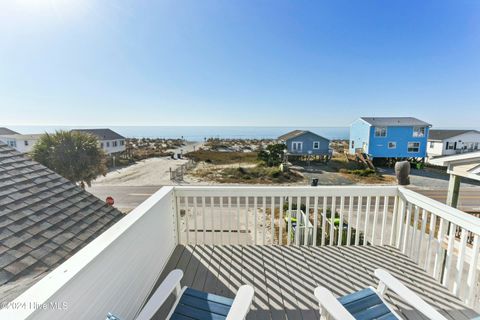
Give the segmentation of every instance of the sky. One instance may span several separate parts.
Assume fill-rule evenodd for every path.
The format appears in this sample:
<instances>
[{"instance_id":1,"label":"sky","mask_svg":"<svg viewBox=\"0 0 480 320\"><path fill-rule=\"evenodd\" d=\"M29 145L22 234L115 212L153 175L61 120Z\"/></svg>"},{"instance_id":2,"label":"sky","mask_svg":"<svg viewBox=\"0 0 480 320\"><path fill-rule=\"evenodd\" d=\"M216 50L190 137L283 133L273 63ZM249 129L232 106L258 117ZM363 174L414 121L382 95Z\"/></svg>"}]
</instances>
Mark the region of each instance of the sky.
<instances>
[{"instance_id":1,"label":"sky","mask_svg":"<svg viewBox=\"0 0 480 320\"><path fill-rule=\"evenodd\" d=\"M127 125L347 126L360 116L414 116L440 127L480 128L480 0L377 1L227 0L5 0L0 2L0 126L17 125Z\"/></svg>"}]
</instances>

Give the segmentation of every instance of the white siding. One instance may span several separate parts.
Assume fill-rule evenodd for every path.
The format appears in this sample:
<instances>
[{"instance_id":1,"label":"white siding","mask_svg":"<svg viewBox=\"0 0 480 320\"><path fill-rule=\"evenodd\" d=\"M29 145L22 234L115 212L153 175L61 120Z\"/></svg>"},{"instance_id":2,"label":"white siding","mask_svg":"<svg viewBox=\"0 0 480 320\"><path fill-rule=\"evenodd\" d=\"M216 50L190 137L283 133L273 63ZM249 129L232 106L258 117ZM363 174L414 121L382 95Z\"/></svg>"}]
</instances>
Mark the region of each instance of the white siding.
<instances>
[{"instance_id":1,"label":"white siding","mask_svg":"<svg viewBox=\"0 0 480 320\"><path fill-rule=\"evenodd\" d=\"M101 148L108 154L118 153L121 152L125 151L125 140L123 139L119 139L115 140L101 140L100 143ZM123 146L122 144L123 141Z\"/></svg>"},{"instance_id":2,"label":"white siding","mask_svg":"<svg viewBox=\"0 0 480 320\"><path fill-rule=\"evenodd\" d=\"M428 158L432 158L432 157L452 155L464 152L480 150L480 133L473 132L469 132L463 134L440 141L429 141L427 148ZM455 146L456 142L456 149L447 149L447 141L449 146ZM432 142L433 142L433 148L431 148Z\"/></svg>"}]
</instances>

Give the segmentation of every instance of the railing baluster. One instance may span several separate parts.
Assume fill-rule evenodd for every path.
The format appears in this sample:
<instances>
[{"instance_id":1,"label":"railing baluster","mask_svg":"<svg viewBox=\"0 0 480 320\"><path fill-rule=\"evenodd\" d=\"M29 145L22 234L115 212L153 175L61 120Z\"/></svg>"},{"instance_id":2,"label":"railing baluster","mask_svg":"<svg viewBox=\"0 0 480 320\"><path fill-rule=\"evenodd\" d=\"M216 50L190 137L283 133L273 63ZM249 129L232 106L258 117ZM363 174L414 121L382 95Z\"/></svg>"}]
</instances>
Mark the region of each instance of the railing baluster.
<instances>
[{"instance_id":1,"label":"railing baluster","mask_svg":"<svg viewBox=\"0 0 480 320\"><path fill-rule=\"evenodd\" d=\"M287 240L287 245L290 245L291 241L292 229L292 203L293 199L292 196L289 196L288 201L288 221Z\"/></svg>"},{"instance_id":2,"label":"railing baluster","mask_svg":"<svg viewBox=\"0 0 480 320\"><path fill-rule=\"evenodd\" d=\"M390 198L388 196L384 196L384 203L383 210L382 223L381 232L380 245L382 246L384 245L384 241L386 230L387 215L388 211L389 203ZM394 220L394 215L392 215L392 225Z\"/></svg>"},{"instance_id":3,"label":"railing baluster","mask_svg":"<svg viewBox=\"0 0 480 320\"><path fill-rule=\"evenodd\" d=\"M443 239L445 234L446 224L443 218L440 218L440 221L439 230L437 234L437 248L435 256L433 275L435 279L440 280L440 274L442 267L443 259L443 247L442 249Z\"/></svg>"},{"instance_id":4,"label":"railing baluster","mask_svg":"<svg viewBox=\"0 0 480 320\"><path fill-rule=\"evenodd\" d=\"M321 246L323 246L325 245L326 227L326 217L327 201L327 197L324 196L322 206L323 204L322 213L322 228L321 233L322 231L321 238Z\"/></svg>"},{"instance_id":5,"label":"railing baluster","mask_svg":"<svg viewBox=\"0 0 480 320\"><path fill-rule=\"evenodd\" d=\"M275 218L275 197L272 196L271 199L271 245L275 244L275 224L274 226Z\"/></svg>"},{"instance_id":6,"label":"railing baluster","mask_svg":"<svg viewBox=\"0 0 480 320\"><path fill-rule=\"evenodd\" d=\"M189 229L189 219L190 221L189 214L189 196L185 197L185 215L186 233L186 245L188 245L190 244L189 237L190 230Z\"/></svg>"},{"instance_id":7,"label":"railing baluster","mask_svg":"<svg viewBox=\"0 0 480 320\"><path fill-rule=\"evenodd\" d=\"M219 203L219 208L220 206L219 213L220 231L220 245L223 245L223 226L224 228L223 221L224 208L223 205L223 196L220 196Z\"/></svg>"},{"instance_id":8,"label":"railing baluster","mask_svg":"<svg viewBox=\"0 0 480 320\"><path fill-rule=\"evenodd\" d=\"M372 231L372 233L371 240L373 246L375 243L376 228L377 224L378 215L380 198L379 196L376 196L375 199L374 213Z\"/></svg>"},{"instance_id":9,"label":"railing baluster","mask_svg":"<svg viewBox=\"0 0 480 320\"><path fill-rule=\"evenodd\" d=\"M454 248L455 238L456 225L452 223L451 222L449 228L450 228L448 237L448 244L446 256L445 268L443 277L442 282L443 285L447 287L450 275Z\"/></svg>"},{"instance_id":10,"label":"railing baluster","mask_svg":"<svg viewBox=\"0 0 480 320\"><path fill-rule=\"evenodd\" d=\"M331 214L330 221L330 229L329 240L329 244L331 247L334 243L335 233L335 225L336 207L336 198L334 195L332 198L331 211L330 209Z\"/></svg>"},{"instance_id":11,"label":"railing baluster","mask_svg":"<svg viewBox=\"0 0 480 320\"><path fill-rule=\"evenodd\" d=\"M284 199L282 195L280 198L279 215L279 237L278 242L279 240L279 245L282 245L283 243L283 216L283 204L284 206L283 199Z\"/></svg>"},{"instance_id":12,"label":"railing baluster","mask_svg":"<svg viewBox=\"0 0 480 320\"><path fill-rule=\"evenodd\" d=\"M403 242L402 253L405 254L406 254L408 241L408 238L411 220L412 204L410 203L408 203L407 208L407 213L405 222L405 226Z\"/></svg>"},{"instance_id":13,"label":"railing baluster","mask_svg":"<svg viewBox=\"0 0 480 320\"><path fill-rule=\"evenodd\" d=\"M249 234L250 234L249 219L249 212L250 202L250 198L249 196L245 196L245 228L246 238L245 236L246 243L244 244L248 244Z\"/></svg>"},{"instance_id":14,"label":"railing baluster","mask_svg":"<svg viewBox=\"0 0 480 320\"><path fill-rule=\"evenodd\" d=\"M453 287L453 294L457 297L461 288L464 263L465 259L466 243L467 243L468 231L464 229L460 229L461 234L460 241L460 248L457 260L456 269L456 276Z\"/></svg>"},{"instance_id":15,"label":"railing baluster","mask_svg":"<svg viewBox=\"0 0 480 320\"><path fill-rule=\"evenodd\" d=\"M262 244L265 245L266 237L266 198L267 197L263 196L262 203Z\"/></svg>"},{"instance_id":16,"label":"railing baluster","mask_svg":"<svg viewBox=\"0 0 480 320\"><path fill-rule=\"evenodd\" d=\"M353 205L354 197L350 195L349 200L348 218L347 225L347 241L346 239L347 246L350 246L351 244L351 232L352 228L351 223L352 223Z\"/></svg>"},{"instance_id":17,"label":"railing baluster","mask_svg":"<svg viewBox=\"0 0 480 320\"><path fill-rule=\"evenodd\" d=\"M228 233L228 244L231 244L232 242L232 227L231 220L232 220L231 199L233 197L229 196L228 197Z\"/></svg>"},{"instance_id":18,"label":"railing baluster","mask_svg":"<svg viewBox=\"0 0 480 320\"><path fill-rule=\"evenodd\" d=\"M254 245L257 245L257 227L258 221L257 214L258 206L257 201L257 197L255 194L254 199Z\"/></svg>"},{"instance_id":19,"label":"railing baluster","mask_svg":"<svg viewBox=\"0 0 480 320\"><path fill-rule=\"evenodd\" d=\"M477 267L479 258L480 240L480 236L477 234L474 235L472 250L471 249L471 253L469 270L467 278L467 286L468 292L466 298L466 302L468 307L473 307L475 302L475 290L477 286L477 280L476 282L477 274Z\"/></svg>"},{"instance_id":20,"label":"railing baluster","mask_svg":"<svg viewBox=\"0 0 480 320\"><path fill-rule=\"evenodd\" d=\"M205 198L203 195L201 199L202 212L202 216L203 232L203 244L207 243L206 242L206 221L205 217L206 213L205 206Z\"/></svg>"},{"instance_id":21,"label":"railing baluster","mask_svg":"<svg viewBox=\"0 0 480 320\"><path fill-rule=\"evenodd\" d=\"M310 230L309 226L307 229L310 219L310 196L307 196L306 199L305 219L304 238L304 245L308 245L308 241Z\"/></svg>"},{"instance_id":22,"label":"railing baluster","mask_svg":"<svg viewBox=\"0 0 480 320\"><path fill-rule=\"evenodd\" d=\"M406 201L403 199L400 200L399 209L400 213L398 216L398 226L397 237L396 246L400 251L401 245L402 235L403 233L404 221L406 206Z\"/></svg>"},{"instance_id":23,"label":"railing baluster","mask_svg":"<svg viewBox=\"0 0 480 320\"><path fill-rule=\"evenodd\" d=\"M297 245L297 247L300 243L300 237L301 219L301 198L298 196L297 195L296 202L296 219L297 217L295 232L295 245Z\"/></svg>"},{"instance_id":24,"label":"railing baluster","mask_svg":"<svg viewBox=\"0 0 480 320\"><path fill-rule=\"evenodd\" d=\"M340 246L342 245L343 237L343 233L344 215L345 197L343 196L341 196L340 201L340 206L339 211L340 217L340 221L338 229L338 240L337 245Z\"/></svg>"},{"instance_id":25,"label":"railing baluster","mask_svg":"<svg viewBox=\"0 0 480 320\"><path fill-rule=\"evenodd\" d=\"M194 204L194 230L195 228L194 235L195 243L193 244L197 245L198 244L197 233L198 229L197 222L197 215L198 211L197 204L197 200L198 200L196 196L194 198L193 196Z\"/></svg>"},{"instance_id":26,"label":"railing baluster","mask_svg":"<svg viewBox=\"0 0 480 320\"><path fill-rule=\"evenodd\" d=\"M314 212L313 217L314 221L313 238L313 246L316 246L317 244L317 235L318 217L318 201L319 199L316 195L314 198Z\"/></svg>"},{"instance_id":27,"label":"railing baluster","mask_svg":"<svg viewBox=\"0 0 480 320\"><path fill-rule=\"evenodd\" d=\"M357 246L359 245L360 233L360 222L362 207L363 198L360 196L358 196L357 199L357 211L356 224L355 241L355 245ZM365 235L363 240L364 242L365 240Z\"/></svg>"},{"instance_id":28,"label":"railing baluster","mask_svg":"<svg viewBox=\"0 0 480 320\"><path fill-rule=\"evenodd\" d=\"M371 196L368 196L367 198L367 202L365 212L365 216L364 235L364 240L363 244L365 247L368 243L367 238L368 240L368 232L369 220L371 201Z\"/></svg>"},{"instance_id":29,"label":"railing baluster","mask_svg":"<svg viewBox=\"0 0 480 320\"><path fill-rule=\"evenodd\" d=\"M182 244L181 233L181 228L180 230L181 222L181 197L177 196L175 196L176 210L176 215L177 229L176 227L177 233L177 240L179 244Z\"/></svg>"},{"instance_id":30,"label":"railing baluster","mask_svg":"<svg viewBox=\"0 0 480 320\"><path fill-rule=\"evenodd\" d=\"M215 227L214 210L214 198L212 197L210 197L210 205L211 219L211 223L212 245L215 245Z\"/></svg>"},{"instance_id":31,"label":"railing baluster","mask_svg":"<svg viewBox=\"0 0 480 320\"><path fill-rule=\"evenodd\" d=\"M237 215L237 245L240 244L240 198L238 195L236 199Z\"/></svg>"},{"instance_id":32,"label":"railing baluster","mask_svg":"<svg viewBox=\"0 0 480 320\"><path fill-rule=\"evenodd\" d=\"M434 238L434 235L436 228L437 217L432 213L430 213L429 233L427 245L426 250L426 257L424 266L424 270L428 271L430 268L431 259L432 253L430 252L432 247L431 243Z\"/></svg>"},{"instance_id":33,"label":"railing baluster","mask_svg":"<svg viewBox=\"0 0 480 320\"><path fill-rule=\"evenodd\" d=\"M414 256L414 250L413 250L417 232L419 215L419 208L420 207L416 206L414 208L414 218L413 225L412 234L410 242L410 253L409 255L412 259Z\"/></svg>"},{"instance_id":34,"label":"railing baluster","mask_svg":"<svg viewBox=\"0 0 480 320\"><path fill-rule=\"evenodd\" d=\"M398 246L398 241L396 245L395 242L395 233L396 227L395 229L398 219L398 198L399 200L398 196L395 196L393 204L392 223L392 227L390 230L390 244L393 248L394 244L397 248Z\"/></svg>"}]
</instances>

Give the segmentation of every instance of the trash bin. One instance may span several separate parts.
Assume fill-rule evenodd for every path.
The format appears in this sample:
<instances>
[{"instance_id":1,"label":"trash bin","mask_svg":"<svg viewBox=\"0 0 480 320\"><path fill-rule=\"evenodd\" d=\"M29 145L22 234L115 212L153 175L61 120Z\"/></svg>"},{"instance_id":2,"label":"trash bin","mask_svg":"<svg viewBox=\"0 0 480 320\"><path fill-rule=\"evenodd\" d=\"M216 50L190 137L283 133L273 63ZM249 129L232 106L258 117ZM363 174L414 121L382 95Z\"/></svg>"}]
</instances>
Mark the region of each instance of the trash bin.
<instances>
[{"instance_id":1,"label":"trash bin","mask_svg":"<svg viewBox=\"0 0 480 320\"><path fill-rule=\"evenodd\" d=\"M311 185L312 186L318 186L318 180L320 179L316 178L312 178Z\"/></svg>"}]
</instances>

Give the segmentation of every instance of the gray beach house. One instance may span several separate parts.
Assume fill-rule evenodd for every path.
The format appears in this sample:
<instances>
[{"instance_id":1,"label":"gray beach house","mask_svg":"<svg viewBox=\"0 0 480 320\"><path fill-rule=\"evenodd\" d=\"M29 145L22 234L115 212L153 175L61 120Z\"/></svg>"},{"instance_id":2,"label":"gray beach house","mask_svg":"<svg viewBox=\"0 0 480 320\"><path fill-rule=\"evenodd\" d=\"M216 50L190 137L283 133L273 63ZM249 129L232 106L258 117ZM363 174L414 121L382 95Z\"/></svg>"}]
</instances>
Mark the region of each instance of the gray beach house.
<instances>
[{"instance_id":1,"label":"gray beach house","mask_svg":"<svg viewBox=\"0 0 480 320\"><path fill-rule=\"evenodd\" d=\"M329 147L330 140L312 132L307 130L295 130L283 135L278 137L278 141L287 145L287 154L295 156L305 156L309 155L316 156L331 156L331 151Z\"/></svg>"}]
</instances>

